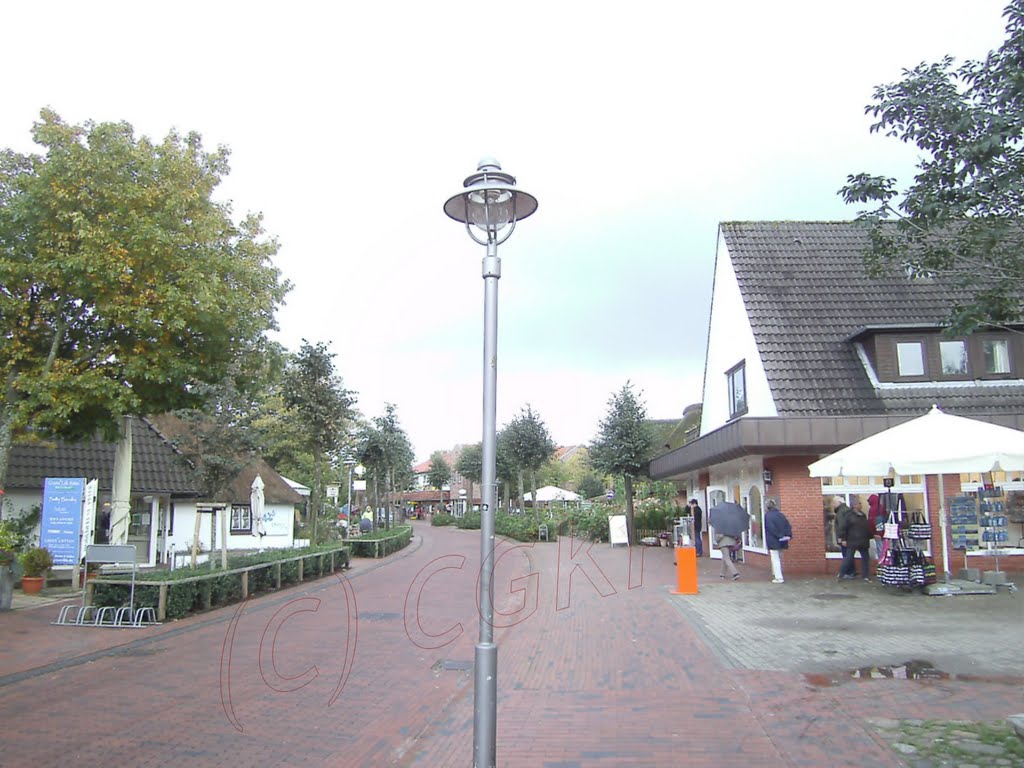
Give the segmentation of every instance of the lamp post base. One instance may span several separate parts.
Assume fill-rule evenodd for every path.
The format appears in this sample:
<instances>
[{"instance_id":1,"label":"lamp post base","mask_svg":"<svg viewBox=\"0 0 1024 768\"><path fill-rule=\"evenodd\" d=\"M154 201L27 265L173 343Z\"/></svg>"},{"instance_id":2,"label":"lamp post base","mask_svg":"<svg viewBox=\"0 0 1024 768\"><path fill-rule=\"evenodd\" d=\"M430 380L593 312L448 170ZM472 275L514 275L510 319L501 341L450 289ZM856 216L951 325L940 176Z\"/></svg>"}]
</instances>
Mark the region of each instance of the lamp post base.
<instances>
[{"instance_id":1,"label":"lamp post base","mask_svg":"<svg viewBox=\"0 0 1024 768\"><path fill-rule=\"evenodd\" d=\"M493 643L479 643L475 646L474 663L475 676L474 721L474 768L494 768L496 764L496 716L497 682L497 646Z\"/></svg>"}]
</instances>

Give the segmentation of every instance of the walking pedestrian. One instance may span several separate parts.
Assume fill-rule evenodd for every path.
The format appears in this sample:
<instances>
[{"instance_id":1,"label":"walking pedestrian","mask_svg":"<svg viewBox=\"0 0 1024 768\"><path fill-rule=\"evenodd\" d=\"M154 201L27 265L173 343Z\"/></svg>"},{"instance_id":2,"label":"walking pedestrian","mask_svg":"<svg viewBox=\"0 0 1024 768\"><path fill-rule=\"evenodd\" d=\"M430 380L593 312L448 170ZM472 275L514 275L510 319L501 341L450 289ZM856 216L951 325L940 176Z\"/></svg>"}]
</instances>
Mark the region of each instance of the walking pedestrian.
<instances>
[{"instance_id":1,"label":"walking pedestrian","mask_svg":"<svg viewBox=\"0 0 1024 768\"><path fill-rule=\"evenodd\" d=\"M689 499L689 505L693 521L693 530L695 542L696 556L703 557L703 541L702 536L703 516L703 512L696 498Z\"/></svg>"},{"instance_id":2,"label":"walking pedestrian","mask_svg":"<svg viewBox=\"0 0 1024 768\"><path fill-rule=\"evenodd\" d=\"M735 546L739 543L739 539L730 535L716 534L715 541L716 547L720 550L722 562L720 578L730 578L733 580L739 579L740 575L733 562L730 556Z\"/></svg>"},{"instance_id":3,"label":"walking pedestrian","mask_svg":"<svg viewBox=\"0 0 1024 768\"><path fill-rule=\"evenodd\" d=\"M781 551L788 548L792 535L791 524L778 507L777 501L773 498L769 498L766 502L766 510L764 519L766 543L769 552L773 576L773 583L784 583L784 579L782 567Z\"/></svg>"}]
</instances>

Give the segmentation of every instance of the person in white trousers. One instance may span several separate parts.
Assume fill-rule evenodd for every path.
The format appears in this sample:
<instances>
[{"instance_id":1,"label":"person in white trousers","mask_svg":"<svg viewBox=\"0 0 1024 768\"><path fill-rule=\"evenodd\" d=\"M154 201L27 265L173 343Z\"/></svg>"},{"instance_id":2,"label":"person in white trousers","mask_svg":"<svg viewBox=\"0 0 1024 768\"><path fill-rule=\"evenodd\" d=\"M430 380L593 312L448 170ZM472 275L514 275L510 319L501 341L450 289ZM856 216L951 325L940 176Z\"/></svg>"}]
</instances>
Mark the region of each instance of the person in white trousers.
<instances>
[{"instance_id":1,"label":"person in white trousers","mask_svg":"<svg viewBox=\"0 0 1024 768\"><path fill-rule=\"evenodd\" d=\"M766 510L764 519L766 543L769 551L773 577L773 583L784 583L782 564L781 551L788 548L792 535L792 529L790 523L778 507L778 503L774 498L770 498L766 500Z\"/></svg>"}]
</instances>

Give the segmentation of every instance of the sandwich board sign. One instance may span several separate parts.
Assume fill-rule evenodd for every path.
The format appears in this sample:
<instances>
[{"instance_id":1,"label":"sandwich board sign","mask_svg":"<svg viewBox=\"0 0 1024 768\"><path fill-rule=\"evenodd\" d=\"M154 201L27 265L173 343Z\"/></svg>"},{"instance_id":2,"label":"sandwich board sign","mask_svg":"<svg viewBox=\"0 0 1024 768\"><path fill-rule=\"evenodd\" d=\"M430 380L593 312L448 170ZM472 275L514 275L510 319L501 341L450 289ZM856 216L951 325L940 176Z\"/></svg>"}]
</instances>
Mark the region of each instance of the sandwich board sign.
<instances>
[{"instance_id":1,"label":"sandwich board sign","mask_svg":"<svg viewBox=\"0 0 1024 768\"><path fill-rule=\"evenodd\" d=\"M45 548L50 552L54 565L74 565L79 562L80 542L83 502L85 490L85 480L81 478L45 478L40 533L40 546Z\"/></svg>"},{"instance_id":2,"label":"sandwich board sign","mask_svg":"<svg viewBox=\"0 0 1024 768\"><path fill-rule=\"evenodd\" d=\"M621 544L629 546L628 529L626 519L626 515L613 515L608 517L609 525L609 541L612 546Z\"/></svg>"}]
</instances>

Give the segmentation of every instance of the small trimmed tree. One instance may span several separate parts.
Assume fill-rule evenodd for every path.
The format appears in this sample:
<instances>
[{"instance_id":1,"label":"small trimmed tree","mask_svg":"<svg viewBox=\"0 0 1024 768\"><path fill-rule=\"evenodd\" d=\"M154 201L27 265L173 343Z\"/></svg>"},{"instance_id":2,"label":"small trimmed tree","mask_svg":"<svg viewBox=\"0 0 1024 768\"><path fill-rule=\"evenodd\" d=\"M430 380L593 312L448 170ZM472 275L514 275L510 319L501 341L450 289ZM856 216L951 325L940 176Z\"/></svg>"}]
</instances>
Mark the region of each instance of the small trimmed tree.
<instances>
[{"instance_id":1,"label":"small trimmed tree","mask_svg":"<svg viewBox=\"0 0 1024 768\"><path fill-rule=\"evenodd\" d=\"M539 518L539 509L536 501L537 489L537 473L554 452L556 447L543 421L528 403L520 413L503 431L506 443L506 451L517 472L519 500L523 503L523 485L524 473L530 473L534 513L535 518Z\"/></svg>"},{"instance_id":2,"label":"small trimmed tree","mask_svg":"<svg viewBox=\"0 0 1024 768\"><path fill-rule=\"evenodd\" d=\"M436 451L431 454L430 460L430 464L427 475L427 483L439 490L441 503L441 511L444 512L443 486L449 483L452 475L452 470L441 451Z\"/></svg>"},{"instance_id":3,"label":"small trimmed tree","mask_svg":"<svg viewBox=\"0 0 1024 768\"><path fill-rule=\"evenodd\" d=\"M469 492L468 497L469 511L472 511L473 489L475 484L482 484L482 442L464 447L459 456L455 466L455 471L469 482Z\"/></svg>"},{"instance_id":4,"label":"small trimmed tree","mask_svg":"<svg viewBox=\"0 0 1024 768\"><path fill-rule=\"evenodd\" d=\"M630 544L636 544L633 497L633 480L642 474L646 468L652 446L653 436L646 421L646 407L638 395L634 394L631 383L627 381L623 388L608 400L608 413L600 423L598 436L590 447L590 459L595 469L604 474L623 477L626 502L626 513Z\"/></svg>"},{"instance_id":5,"label":"small trimmed tree","mask_svg":"<svg viewBox=\"0 0 1024 768\"><path fill-rule=\"evenodd\" d=\"M330 453L338 449L346 434L346 426L352 418L353 394L345 388L335 370L333 361L334 355L325 343L311 344L304 339L300 350L293 356L285 373L284 395L286 404L296 412L304 427L304 441L313 458L314 481L310 496L311 542L317 543L317 522L323 490L325 461Z\"/></svg>"}]
</instances>

